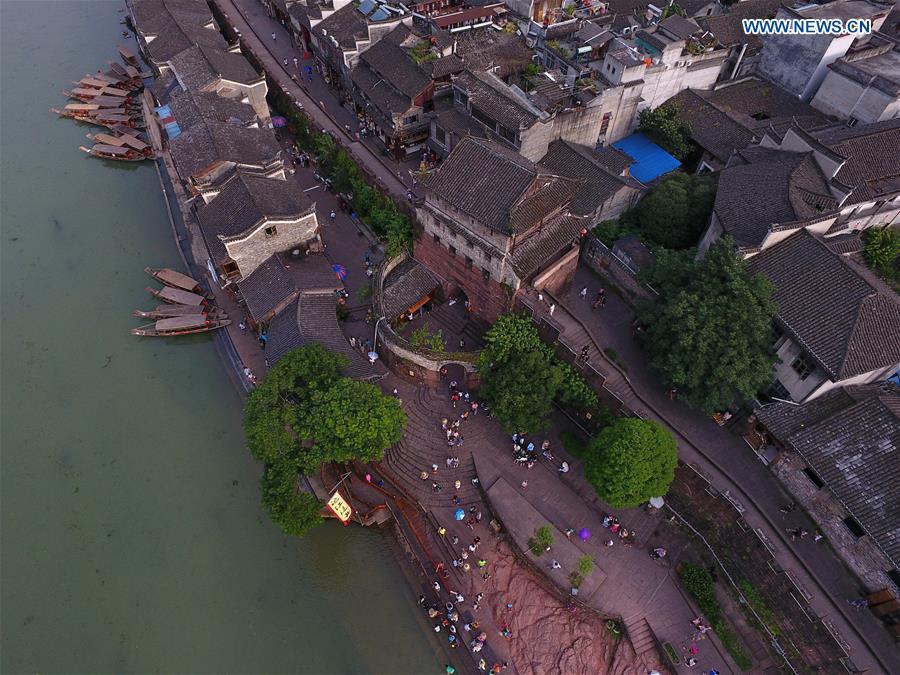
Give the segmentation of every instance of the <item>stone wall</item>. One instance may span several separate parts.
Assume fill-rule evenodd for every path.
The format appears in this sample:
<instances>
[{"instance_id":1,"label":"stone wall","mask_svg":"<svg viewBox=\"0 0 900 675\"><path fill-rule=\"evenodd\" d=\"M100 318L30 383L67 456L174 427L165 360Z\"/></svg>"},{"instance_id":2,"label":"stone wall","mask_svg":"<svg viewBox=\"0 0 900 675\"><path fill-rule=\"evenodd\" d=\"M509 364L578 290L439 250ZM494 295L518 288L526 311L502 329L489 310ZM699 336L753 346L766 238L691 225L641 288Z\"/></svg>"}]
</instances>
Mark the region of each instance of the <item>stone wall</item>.
<instances>
[{"instance_id":1,"label":"stone wall","mask_svg":"<svg viewBox=\"0 0 900 675\"><path fill-rule=\"evenodd\" d=\"M803 471L808 465L798 453L785 450L771 466L773 472L804 510L808 512L830 544L870 592L893 587L893 583L884 572L893 567L868 534L858 539L843 522L849 514L827 488L819 488Z\"/></svg>"},{"instance_id":2,"label":"stone wall","mask_svg":"<svg viewBox=\"0 0 900 675\"><path fill-rule=\"evenodd\" d=\"M620 291L628 302L633 303L647 300L651 301L656 299L656 292L648 286L639 282L634 273L608 248L595 235L590 235L585 243L583 259L586 265L603 277Z\"/></svg>"},{"instance_id":3,"label":"stone wall","mask_svg":"<svg viewBox=\"0 0 900 675\"><path fill-rule=\"evenodd\" d=\"M540 290L546 289L555 294L559 294L563 288L573 280L577 267L579 252L579 248L573 248L552 264L535 278L532 283L535 289Z\"/></svg>"}]
</instances>

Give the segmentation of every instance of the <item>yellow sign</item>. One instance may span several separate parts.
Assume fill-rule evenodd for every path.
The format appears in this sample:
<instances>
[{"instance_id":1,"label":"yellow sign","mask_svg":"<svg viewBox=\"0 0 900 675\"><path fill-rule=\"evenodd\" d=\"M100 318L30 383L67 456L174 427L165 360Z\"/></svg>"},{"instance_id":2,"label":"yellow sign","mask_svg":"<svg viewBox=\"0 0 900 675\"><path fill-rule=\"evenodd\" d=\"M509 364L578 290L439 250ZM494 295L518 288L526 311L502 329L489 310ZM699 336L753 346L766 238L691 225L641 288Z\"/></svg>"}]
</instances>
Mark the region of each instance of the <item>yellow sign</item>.
<instances>
[{"instance_id":1,"label":"yellow sign","mask_svg":"<svg viewBox=\"0 0 900 675\"><path fill-rule=\"evenodd\" d=\"M327 503L328 507L342 523L347 524L351 517L352 513L352 508L348 502L343 498L339 491L336 491Z\"/></svg>"}]
</instances>

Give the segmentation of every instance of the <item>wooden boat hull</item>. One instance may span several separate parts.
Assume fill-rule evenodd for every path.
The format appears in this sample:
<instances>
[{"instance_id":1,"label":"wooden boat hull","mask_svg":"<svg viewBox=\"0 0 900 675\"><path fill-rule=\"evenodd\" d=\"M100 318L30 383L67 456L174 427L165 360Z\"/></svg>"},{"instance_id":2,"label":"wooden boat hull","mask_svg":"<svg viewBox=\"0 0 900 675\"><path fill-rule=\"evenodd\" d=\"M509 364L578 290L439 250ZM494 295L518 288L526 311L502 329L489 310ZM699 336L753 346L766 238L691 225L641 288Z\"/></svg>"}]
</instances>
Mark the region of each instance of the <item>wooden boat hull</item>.
<instances>
[{"instance_id":1,"label":"wooden boat hull","mask_svg":"<svg viewBox=\"0 0 900 675\"><path fill-rule=\"evenodd\" d=\"M155 269L148 266L143 270L148 274L164 285L197 294L211 299L196 280L186 275L169 268L165 268Z\"/></svg>"},{"instance_id":2,"label":"wooden boat hull","mask_svg":"<svg viewBox=\"0 0 900 675\"><path fill-rule=\"evenodd\" d=\"M113 154L99 150L96 147L88 148L79 145L79 149L93 157L117 161L132 162L144 161L149 158L142 153L138 153L133 150L127 149L126 154L121 155L117 154Z\"/></svg>"},{"instance_id":3,"label":"wooden boat hull","mask_svg":"<svg viewBox=\"0 0 900 675\"><path fill-rule=\"evenodd\" d=\"M156 324L150 324L129 330L131 334L141 336L164 337L169 337L207 332L219 329L229 325L232 323L228 318L223 320L213 320L208 322L206 326L170 331L160 331L156 329Z\"/></svg>"},{"instance_id":4,"label":"wooden boat hull","mask_svg":"<svg viewBox=\"0 0 900 675\"><path fill-rule=\"evenodd\" d=\"M176 305L162 305L150 311L136 310L132 311L135 317L156 320L178 316L185 316L198 313L198 310L207 317L214 320L218 320L229 319L228 314L217 308L207 308L194 306Z\"/></svg>"},{"instance_id":5,"label":"wooden boat hull","mask_svg":"<svg viewBox=\"0 0 900 675\"><path fill-rule=\"evenodd\" d=\"M203 296L183 290L170 287L166 287L159 289L148 287L145 290L155 297L169 304L178 304L192 306L208 306L208 302Z\"/></svg>"}]
</instances>

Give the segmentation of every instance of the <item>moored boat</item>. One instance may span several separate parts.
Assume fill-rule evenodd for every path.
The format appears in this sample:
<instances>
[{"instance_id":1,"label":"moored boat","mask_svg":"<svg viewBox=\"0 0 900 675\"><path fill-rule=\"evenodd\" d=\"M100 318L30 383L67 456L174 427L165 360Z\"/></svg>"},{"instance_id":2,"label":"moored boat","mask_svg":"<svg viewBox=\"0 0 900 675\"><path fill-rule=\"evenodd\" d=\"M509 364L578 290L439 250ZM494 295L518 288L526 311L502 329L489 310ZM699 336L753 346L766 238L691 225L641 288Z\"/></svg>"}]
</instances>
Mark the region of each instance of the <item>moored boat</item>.
<instances>
[{"instance_id":1,"label":"moored boat","mask_svg":"<svg viewBox=\"0 0 900 675\"><path fill-rule=\"evenodd\" d=\"M131 162L138 161L142 161L148 159L146 155L130 148L112 145L100 144L94 144L90 149L79 145L79 149L88 154L100 158L121 161L127 161Z\"/></svg>"},{"instance_id":2,"label":"moored boat","mask_svg":"<svg viewBox=\"0 0 900 675\"><path fill-rule=\"evenodd\" d=\"M208 305L208 301L201 295L180 289L166 286L160 289L146 287L147 292L165 302L171 304L177 304L193 306Z\"/></svg>"},{"instance_id":3,"label":"moored boat","mask_svg":"<svg viewBox=\"0 0 900 675\"><path fill-rule=\"evenodd\" d=\"M131 334L142 336L158 336L162 337L183 335L211 331L231 324L230 319L212 320L201 314L183 316L161 319L154 323L131 329Z\"/></svg>"},{"instance_id":4,"label":"moored boat","mask_svg":"<svg viewBox=\"0 0 900 675\"><path fill-rule=\"evenodd\" d=\"M143 270L148 274L167 286L191 292L203 296L207 296L207 294L196 280L191 277L170 268L163 268L155 269L148 266Z\"/></svg>"},{"instance_id":5,"label":"moored boat","mask_svg":"<svg viewBox=\"0 0 900 675\"><path fill-rule=\"evenodd\" d=\"M214 307L193 306L181 305L160 305L155 308L147 311L139 310L134 310L132 314L136 317L156 320L161 319L179 316L186 316L200 313L211 319L228 319L228 314L222 310Z\"/></svg>"},{"instance_id":6,"label":"moored boat","mask_svg":"<svg viewBox=\"0 0 900 675\"><path fill-rule=\"evenodd\" d=\"M134 54L124 46L118 46L118 51L120 55L125 63L132 66L137 67L139 66L138 60Z\"/></svg>"}]
</instances>

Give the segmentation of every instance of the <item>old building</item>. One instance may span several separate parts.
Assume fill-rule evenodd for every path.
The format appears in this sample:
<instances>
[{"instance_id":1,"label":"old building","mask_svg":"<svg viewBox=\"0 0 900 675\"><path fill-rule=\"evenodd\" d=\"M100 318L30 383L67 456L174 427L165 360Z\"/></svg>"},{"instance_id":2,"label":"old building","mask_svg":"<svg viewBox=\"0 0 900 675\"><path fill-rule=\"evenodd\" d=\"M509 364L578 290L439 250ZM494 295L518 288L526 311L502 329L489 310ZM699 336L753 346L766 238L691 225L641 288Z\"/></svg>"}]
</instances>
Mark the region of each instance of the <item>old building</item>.
<instances>
[{"instance_id":1,"label":"old building","mask_svg":"<svg viewBox=\"0 0 900 675\"><path fill-rule=\"evenodd\" d=\"M219 32L209 8L205 2L196 2L192 0L128 0L127 5L132 22L135 27L140 47L150 64L159 69L179 53L196 45L201 45L207 48L223 51L228 50L228 44Z\"/></svg>"},{"instance_id":2,"label":"old building","mask_svg":"<svg viewBox=\"0 0 900 675\"><path fill-rule=\"evenodd\" d=\"M720 75L720 80L728 80L739 79L755 72L763 44L760 36L747 34L743 29L742 21L746 19L766 19L773 18L784 0L744 0L730 5L724 13L697 19L699 25L714 36L720 45L728 50L728 57Z\"/></svg>"},{"instance_id":3,"label":"old building","mask_svg":"<svg viewBox=\"0 0 900 675\"><path fill-rule=\"evenodd\" d=\"M372 132L379 137L398 159L404 159L424 146L429 134L430 124L427 114L433 109L432 97L435 85L427 72L414 61L409 51L422 44L428 51L429 43L418 38L404 25L400 25L389 34L361 54L357 64L351 71L351 79L354 86L351 92L358 112L369 125Z\"/></svg>"},{"instance_id":4,"label":"old building","mask_svg":"<svg viewBox=\"0 0 900 675\"><path fill-rule=\"evenodd\" d=\"M208 119L184 130L177 136L169 141L169 147L178 172L190 192L203 193L205 201L209 201L219 188L218 184L236 171L251 172L271 177L284 178L284 171L281 155L281 147L270 128L246 128L232 124Z\"/></svg>"},{"instance_id":5,"label":"old building","mask_svg":"<svg viewBox=\"0 0 900 675\"><path fill-rule=\"evenodd\" d=\"M214 93L223 98L236 99L251 106L261 121L268 123L270 114L266 100L268 90L265 77L257 72L242 54L195 45L180 52L160 68L161 72L171 71L184 90L194 93Z\"/></svg>"},{"instance_id":6,"label":"old building","mask_svg":"<svg viewBox=\"0 0 900 675\"><path fill-rule=\"evenodd\" d=\"M822 82L811 102L814 107L847 122L848 126L854 126L859 123L868 124L900 116L900 39L875 34L863 48L853 50L830 65Z\"/></svg>"},{"instance_id":7,"label":"old building","mask_svg":"<svg viewBox=\"0 0 900 675\"><path fill-rule=\"evenodd\" d=\"M612 147L599 154L591 148L563 141L555 141L550 144L547 154L538 162L540 167L556 174L583 182L569 204L569 209L572 214L583 217L593 224L618 217L621 213L635 205L646 187L628 175L628 169L632 160ZM608 166L606 162L609 156L615 157Z\"/></svg>"},{"instance_id":8,"label":"old building","mask_svg":"<svg viewBox=\"0 0 900 675\"><path fill-rule=\"evenodd\" d=\"M773 245L801 229L807 229L827 237L900 222L900 118L854 128L838 125L807 131L795 125L782 132L768 129L759 144L737 152L720 175L714 208L709 226L699 248L704 252L713 241L724 234L732 236L742 251L749 255ZM767 195L764 201L757 195Z\"/></svg>"},{"instance_id":9,"label":"old building","mask_svg":"<svg viewBox=\"0 0 900 675\"><path fill-rule=\"evenodd\" d=\"M812 99L828 72L828 66L844 56L852 48L868 41L871 35L842 34L838 35L822 33L813 35L768 35L763 38L763 48L758 65L759 73L805 101ZM872 31L877 31L888 15L890 6L864 0L838 0L823 5L809 4L795 8L780 7L776 15L777 19L847 20L852 19L872 19Z\"/></svg>"},{"instance_id":10,"label":"old building","mask_svg":"<svg viewBox=\"0 0 900 675\"><path fill-rule=\"evenodd\" d=\"M210 121L230 124L248 128L259 128L259 120L253 107L236 99L230 98L223 98L213 93L192 94L180 90L168 92L160 103L169 105L172 115L182 131L190 129L197 125Z\"/></svg>"},{"instance_id":11,"label":"old building","mask_svg":"<svg viewBox=\"0 0 900 675\"><path fill-rule=\"evenodd\" d=\"M577 95L572 86L550 74L539 75L528 94L515 85L508 85L491 73L466 70L452 77L452 101L440 106L431 124L431 143L442 155L450 151L469 133L493 139L500 139L529 160L536 161L545 155L551 142L561 139L593 147L601 131L602 117L598 108L577 104Z\"/></svg>"},{"instance_id":12,"label":"old building","mask_svg":"<svg viewBox=\"0 0 900 675\"><path fill-rule=\"evenodd\" d=\"M423 230L414 245L414 256L439 279L447 296L464 294L478 315L490 320L511 307L516 293L539 272L545 270L577 245L580 233L586 221L571 214L568 206L581 187L581 182L557 175L524 158L512 149L498 143L469 137L460 142L442 165L419 180L425 191L425 201L416 211Z\"/></svg>"},{"instance_id":13,"label":"old building","mask_svg":"<svg viewBox=\"0 0 900 675\"><path fill-rule=\"evenodd\" d=\"M223 184L214 198L208 203L195 206L196 215L217 273L224 282L237 281L250 275L273 254L297 249L319 252L321 247L314 201L310 202L294 182L237 172Z\"/></svg>"},{"instance_id":14,"label":"old building","mask_svg":"<svg viewBox=\"0 0 900 675\"><path fill-rule=\"evenodd\" d=\"M680 118L691 126L693 141L704 151L697 165L698 174L722 169L736 150L741 150L761 141L767 130L783 131L794 123L806 130L828 124L829 118L772 83L754 78L750 78L735 82L725 82L710 90L686 89L665 102L678 108Z\"/></svg>"},{"instance_id":15,"label":"old building","mask_svg":"<svg viewBox=\"0 0 900 675\"><path fill-rule=\"evenodd\" d=\"M801 406L788 403L775 403L756 410L756 417L780 453L772 469L797 501L814 520L835 550L870 592L887 588L900 588L900 492L896 489L900 476L900 388L892 384L873 384L837 388Z\"/></svg>"},{"instance_id":16,"label":"old building","mask_svg":"<svg viewBox=\"0 0 900 675\"><path fill-rule=\"evenodd\" d=\"M774 396L799 402L811 400L837 387L881 381L900 368L900 297L860 264L832 250L822 241L804 229L750 259L748 273L765 275L775 286L774 300L778 303L775 381L770 390Z\"/></svg>"}]
</instances>

